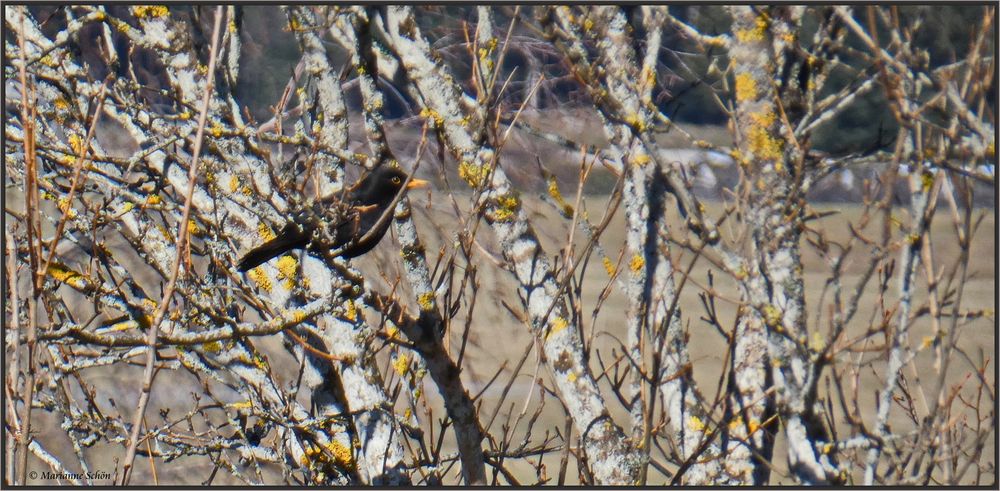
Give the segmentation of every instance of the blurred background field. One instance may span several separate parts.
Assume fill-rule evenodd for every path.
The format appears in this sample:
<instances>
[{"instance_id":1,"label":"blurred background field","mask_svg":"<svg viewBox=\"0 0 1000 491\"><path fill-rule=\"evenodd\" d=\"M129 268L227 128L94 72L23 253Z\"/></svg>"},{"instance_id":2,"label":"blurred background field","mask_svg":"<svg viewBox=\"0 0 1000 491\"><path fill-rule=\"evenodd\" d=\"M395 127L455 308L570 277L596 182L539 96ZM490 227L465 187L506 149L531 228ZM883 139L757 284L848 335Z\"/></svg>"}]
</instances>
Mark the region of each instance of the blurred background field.
<instances>
[{"instance_id":1,"label":"blurred background field","mask_svg":"<svg viewBox=\"0 0 1000 491\"><path fill-rule=\"evenodd\" d=\"M522 431L538 409L537 427L563 429L565 414L554 398L548 397L540 408L539 385L533 381L538 377L550 388L547 370L540 366L529 330L502 305L520 308L514 278L487 259L476 260L480 297L467 325L468 304L462 304L448 334L452 354L456 359L465 325L471 330L461 374L471 394L481 393L481 414L490 415L499 410L493 429L519 421L514 429ZM995 387L993 356L997 349L995 324L996 276L995 211L980 207L973 216L983 218L970 246L972 257L962 309L984 313L976 318L959 320L959 347L970 357L953 365L946 384L959 383L985 363L987 368L983 375ZM675 267L692 272L680 294L680 307L688 335L695 379L707 399L715 399L726 358L727 339L700 318L706 314L698 295L708 287L708 273L713 270L722 326L732 329L739 295L735 284L703 259L690 266L692 254L677 247L672 251ZM602 365L611 366L625 340L626 299L618 286L611 288L596 319L589 317L610 277L596 254L583 272L583 338L593 340L594 356L590 361L591 369L600 374ZM457 220L444 190L434 189L412 195L416 223L433 266L437 250L449 250L452 239L440 226ZM135 363L89 370L88 378L97 390L97 403L113 412L112 406L128 414L134 409L142 367ZM803 260L809 328L825 335L830 329L829 315L819 302L829 305L831 292L823 292L830 274L829 259L805 243ZM412 299L405 281L397 283L402 266L395 237L389 237L371 253L353 261L374 288L386 294L396 288L404 299ZM160 371L150 406L164 412L152 413L147 418L176 417L191 409L200 390L195 380L182 371ZM533 225L547 251L553 256L569 234L568 222L538 193L521 195ZM857 394L862 414L874 419L874 403L886 361L880 352L842 354L863 359ZM862 208L859 204L814 202L810 205L818 212L836 212L809 224L832 238L842 239L850 234L847 223L857 223ZM214 466L206 459L188 457L156 466L159 483L194 484L205 482ZM269 361L276 379L286 386L295 382L299 365L284 349L279 335L253 340ZM943 213L933 224L935 263L946 269L957 260L953 224ZM909 339L919 352L914 361L916 375L933 373L934 350L924 344L933 331L926 317L915 322ZM873 302L877 281L871 281L859 305L860 310L842 338L846 340L862 335L882 307ZM614 261L624 242L624 223L620 213L613 219L600 242ZM856 249L842 276L845 287L855 284L867 259L865 249ZM113 469L122 448L98 444L106 449L90 462L95 470ZM49 413L39 411L41 437L47 441L66 439ZM606 207L608 195L590 194L583 199L593 222L599 221ZM980 411L988 412L992 403L969 389L960 393ZM425 392L437 418L444 415L439 396L428 379ZM499 257L499 251L487 228L478 235L484 251ZM533 467L511 460L511 469L521 469L523 483L535 479ZM150 467L139 463L134 482L153 483ZM155 276L137 261L133 271L139 281L155 281ZM774 484L792 484L782 473L786 462L775 460ZM63 286L67 300L73 300L82 313L88 310L85 299ZM59 444L49 449L58 457L72 461L72 447ZM609 399L608 404L619 421L627 420L625 406ZM675 213L670 216L671 230L684 235L683 220ZM707 201L708 216L721 216L722 202ZM559 453L544 457L550 473L559 468ZM387 376L394 377L383 346L379 364ZM217 388L220 400L237 404L236 394ZM906 425L906 417L898 407L893 410L893 425ZM513 380L504 407L496 408L508 380ZM936 380L919 379L928 395L936 390ZM212 484L240 484L224 472ZM373 311L365 312L372 326L379 326L383 319ZM454 196L459 205L467 208L471 195L458 193ZM666 484L670 478L654 473L650 484ZM870 338L872 348L887 342L881 333ZM902 221L908 220L905 208L897 207L893 213ZM516 375L512 370L530 348L531 352ZM450 434L445 441L445 453L456 451ZM877 221L861 232L876 235L879 229ZM926 291L917 291L916 306L925 302ZM842 408L832 404L834 416L843 418ZM572 458L568 483L576 482ZM606 394L611 393L607 377L601 382ZM401 415L406 408L401 397L396 409ZM17 193L8 193L8 199L16 207ZM275 469L265 465L274 479L280 478ZM398 380L390 380L388 393L392 393ZM576 243L581 248L584 241L578 231ZM309 406L309 397L303 394L300 402ZM992 439L984 443L988 449L996 444ZM724 223L723 237L730 236Z\"/></svg>"}]
</instances>

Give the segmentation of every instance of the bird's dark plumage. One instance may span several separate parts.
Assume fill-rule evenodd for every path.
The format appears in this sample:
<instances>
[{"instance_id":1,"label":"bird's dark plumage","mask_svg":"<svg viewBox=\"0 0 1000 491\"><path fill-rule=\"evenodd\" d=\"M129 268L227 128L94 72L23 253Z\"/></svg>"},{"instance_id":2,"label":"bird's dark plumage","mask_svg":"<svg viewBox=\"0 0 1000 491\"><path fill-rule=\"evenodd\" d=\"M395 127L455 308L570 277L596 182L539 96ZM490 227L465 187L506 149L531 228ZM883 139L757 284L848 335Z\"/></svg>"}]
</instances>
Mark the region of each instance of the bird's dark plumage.
<instances>
[{"instance_id":1,"label":"bird's dark plumage","mask_svg":"<svg viewBox=\"0 0 1000 491\"><path fill-rule=\"evenodd\" d=\"M241 259L237 267L239 271L245 272L269 260L293 249L304 248L315 251L340 250L338 257L352 258L362 255L374 248L388 230L390 219L378 224L381 217L406 182L407 176L402 170L384 166L377 169L366 176L341 201L336 198L325 199L308 204L295 212L292 218L282 229L277 237L250 251ZM428 182L412 178L406 188L410 189L424 186Z\"/></svg>"}]
</instances>

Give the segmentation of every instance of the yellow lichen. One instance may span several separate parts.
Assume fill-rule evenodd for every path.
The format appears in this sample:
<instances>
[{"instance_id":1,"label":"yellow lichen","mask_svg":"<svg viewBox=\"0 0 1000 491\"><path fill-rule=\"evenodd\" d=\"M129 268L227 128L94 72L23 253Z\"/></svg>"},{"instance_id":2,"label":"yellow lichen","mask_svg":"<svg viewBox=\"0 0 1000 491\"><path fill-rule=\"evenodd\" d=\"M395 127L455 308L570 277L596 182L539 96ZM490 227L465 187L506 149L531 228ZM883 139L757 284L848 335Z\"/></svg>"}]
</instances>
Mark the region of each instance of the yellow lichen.
<instances>
[{"instance_id":1,"label":"yellow lichen","mask_svg":"<svg viewBox=\"0 0 1000 491\"><path fill-rule=\"evenodd\" d=\"M769 26L769 21L765 14L760 14L755 20L755 26L750 29L738 29L734 32L737 38L740 42L752 42L764 40L765 36L764 36Z\"/></svg>"},{"instance_id":2,"label":"yellow lichen","mask_svg":"<svg viewBox=\"0 0 1000 491\"><path fill-rule=\"evenodd\" d=\"M159 195L149 195L146 200L146 204L151 205L155 205L161 203L162 199Z\"/></svg>"},{"instance_id":3,"label":"yellow lichen","mask_svg":"<svg viewBox=\"0 0 1000 491\"><path fill-rule=\"evenodd\" d=\"M485 178L488 170L483 165L479 165L465 161L464 161L458 166L459 176L472 187L479 187Z\"/></svg>"},{"instance_id":4,"label":"yellow lichen","mask_svg":"<svg viewBox=\"0 0 1000 491\"><path fill-rule=\"evenodd\" d=\"M87 287L89 283L88 279L83 276L79 273L60 263L51 263L48 268L47 273L56 280L74 287L75 288L82 289Z\"/></svg>"},{"instance_id":5,"label":"yellow lichen","mask_svg":"<svg viewBox=\"0 0 1000 491\"><path fill-rule=\"evenodd\" d=\"M738 41L742 43L754 41L757 41L761 39L758 34L754 29L736 29L734 33Z\"/></svg>"},{"instance_id":6,"label":"yellow lichen","mask_svg":"<svg viewBox=\"0 0 1000 491\"><path fill-rule=\"evenodd\" d=\"M500 208L493 211L488 217L494 222L505 222L509 221L513 219L515 215L513 211L501 208Z\"/></svg>"},{"instance_id":7,"label":"yellow lichen","mask_svg":"<svg viewBox=\"0 0 1000 491\"><path fill-rule=\"evenodd\" d=\"M548 193L556 202L560 207L565 215L570 216L572 215L574 210L572 206L567 203L560 192L557 181L554 175L548 177Z\"/></svg>"},{"instance_id":8,"label":"yellow lichen","mask_svg":"<svg viewBox=\"0 0 1000 491\"><path fill-rule=\"evenodd\" d=\"M435 297L433 292L427 292L418 296L417 301L420 307L424 311L429 311L434 309L434 305Z\"/></svg>"},{"instance_id":9,"label":"yellow lichen","mask_svg":"<svg viewBox=\"0 0 1000 491\"><path fill-rule=\"evenodd\" d=\"M396 339L398 335L399 331L399 330L395 325L391 325L386 328L386 335L388 339Z\"/></svg>"},{"instance_id":10,"label":"yellow lichen","mask_svg":"<svg viewBox=\"0 0 1000 491\"><path fill-rule=\"evenodd\" d=\"M692 415L688 420L688 427L693 431L704 431L706 428L706 426L702 420L698 416Z\"/></svg>"},{"instance_id":11,"label":"yellow lichen","mask_svg":"<svg viewBox=\"0 0 1000 491\"><path fill-rule=\"evenodd\" d=\"M292 255L287 254L282 256L277 260L276 265L280 273L282 278L293 278L297 271L298 260Z\"/></svg>"},{"instance_id":12,"label":"yellow lichen","mask_svg":"<svg viewBox=\"0 0 1000 491\"><path fill-rule=\"evenodd\" d=\"M767 160L777 160L781 158L784 145L783 141L776 138L772 135L768 128L763 126L754 125L750 128L748 137L749 141L749 148L756 158Z\"/></svg>"},{"instance_id":13,"label":"yellow lichen","mask_svg":"<svg viewBox=\"0 0 1000 491\"><path fill-rule=\"evenodd\" d=\"M741 102L755 99L758 95L757 83L751 74L743 72L736 75L735 79L736 99Z\"/></svg>"},{"instance_id":14,"label":"yellow lichen","mask_svg":"<svg viewBox=\"0 0 1000 491\"><path fill-rule=\"evenodd\" d=\"M263 291L269 293L272 291L273 285L270 279L261 266L251 269L248 273L248 275L253 282Z\"/></svg>"},{"instance_id":15,"label":"yellow lichen","mask_svg":"<svg viewBox=\"0 0 1000 491\"><path fill-rule=\"evenodd\" d=\"M253 362L254 366L260 369L265 371L270 370L270 366L267 363L267 359L262 354L258 353L254 353L253 358Z\"/></svg>"},{"instance_id":16,"label":"yellow lichen","mask_svg":"<svg viewBox=\"0 0 1000 491\"><path fill-rule=\"evenodd\" d=\"M304 449L303 447L303 452L300 459L299 458L300 463L304 467L310 467L312 459L318 452L308 443Z\"/></svg>"},{"instance_id":17,"label":"yellow lichen","mask_svg":"<svg viewBox=\"0 0 1000 491\"><path fill-rule=\"evenodd\" d=\"M629 113L625 118L626 123L635 130L640 133L644 132L647 127L646 123L640 115L636 113Z\"/></svg>"},{"instance_id":18,"label":"yellow lichen","mask_svg":"<svg viewBox=\"0 0 1000 491\"><path fill-rule=\"evenodd\" d=\"M133 14L138 18L153 18L168 16L169 11L167 7L163 5L141 5L133 7Z\"/></svg>"},{"instance_id":19,"label":"yellow lichen","mask_svg":"<svg viewBox=\"0 0 1000 491\"><path fill-rule=\"evenodd\" d=\"M72 208L68 196L59 199L57 203L60 210L70 218L76 218L77 214L76 210Z\"/></svg>"},{"instance_id":20,"label":"yellow lichen","mask_svg":"<svg viewBox=\"0 0 1000 491\"><path fill-rule=\"evenodd\" d=\"M269 241L275 238L275 235L270 227L262 221L258 223L258 234L261 239L265 242Z\"/></svg>"},{"instance_id":21,"label":"yellow lichen","mask_svg":"<svg viewBox=\"0 0 1000 491\"><path fill-rule=\"evenodd\" d=\"M764 111L750 114L750 118L753 125L755 125L769 128L773 125L776 120L776 116L774 112L769 110Z\"/></svg>"},{"instance_id":22,"label":"yellow lichen","mask_svg":"<svg viewBox=\"0 0 1000 491\"><path fill-rule=\"evenodd\" d=\"M644 267L645 261L643 257L639 254L635 254L631 259L629 264L629 268L633 273L637 273Z\"/></svg>"},{"instance_id":23,"label":"yellow lichen","mask_svg":"<svg viewBox=\"0 0 1000 491\"><path fill-rule=\"evenodd\" d=\"M616 274L616 268L614 264L609 257L605 256L603 259L603 264L608 275L612 277Z\"/></svg>"},{"instance_id":24,"label":"yellow lichen","mask_svg":"<svg viewBox=\"0 0 1000 491\"><path fill-rule=\"evenodd\" d=\"M127 33L131 30L131 26L130 26L125 22L115 18L112 18L111 21L114 27L120 32Z\"/></svg>"},{"instance_id":25,"label":"yellow lichen","mask_svg":"<svg viewBox=\"0 0 1000 491\"><path fill-rule=\"evenodd\" d=\"M767 14L762 12L763 13L759 14L755 20L755 29L762 34L764 33L769 26L770 23Z\"/></svg>"},{"instance_id":26,"label":"yellow lichen","mask_svg":"<svg viewBox=\"0 0 1000 491\"><path fill-rule=\"evenodd\" d=\"M570 383L574 382L578 379L578 375L574 372L573 373L572 371L567 373L567 379Z\"/></svg>"},{"instance_id":27,"label":"yellow lichen","mask_svg":"<svg viewBox=\"0 0 1000 491\"><path fill-rule=\"evenodd\" d=\"M651 161L651 157L645 152L642 152L635 154L631 160L634 165L639 166L643 166L647 164Z\"/></svg>"},{"instance_id":28,"label":"yellow lichen","mask_svg":"<svg viewBox=\"0 0 1000 491\"><path fill-rule=\"evenodd\" d=\"M935 179L933 173L926 171L921 174L921 188L923 192L928 192L931 188L933 184Z\"/></svg>"},{"instance_id":29,"label":"yellow lichen","mask_svg":"<svg viewBox=\"0 0 1000 491\"><path fill-rule=\"evenodd\" d=\"M776 328L780 326L782 318L782 311L773 305L769 304L762 307L762 312L766 325L772 328Z\"/></svg>"},{"instance_id":30,"label":"yellow lichen","mask_svg":"<svg viewBox=\"0 0 1000 491\"><path fill-rule=\"evenodd\" d=\"M202 347L204 351L211 353L219 353L222 349L222 344L218 341L213 341L202 344Z\"/></svg>"},{"instance_id":31,"label":"yellow lichen","mask_svg":"<svg viewBox=\"0 0 1000 491\"><path fill-rule=\"evenodd\" d=\"M649 69L646 67L643 68L643 73L641 77L646 87L651 87L655 85L656 81L656 74L655 70Z\"/></svg>"},{"instance_id":32,"label":"yellow lichen","mask_svg":"<svg viewBox=\"0 0 1000 491\"><path fill-rule=\"evenodd\" d=\"M495 221L510 221L515 217L520 205L520 200L514 192L496 197L497 207L492 214L492 219Z\"/></svg>"},{"instance_id":33,"label":"yellow lichen","mask_svg":"<svg viewBox=\"0 0 1000 491\"><path fill-rule=\"evenodd\" d=\"M555 316L552 320L546 339L550 338L553 335L567 328L569 324L567 320L560 316Z\"/></svg>"},{"instance_id":34,"label":"yellow lichen","mask_svg":"<svg viewBox=\"0 0 1000 491\"><path fill-rule=\"evenodd\" d=\"M333 458L333 462L340 467L346 469L353 469L355 464L353 459L353 455L351 449L337 441L333 440L326 445L326 449Z\"/></svg>"},{"instance_id":35,"label":"yellow lichen","mask_svg":"<svg viewBox=\"0 0 1000 491\"><path fill-rule=\"evenodd\" d=\"M162 224L157 224L156 227L158 231L162 234L162 237L171 242L176 242L176 241L172 233Z\"/></svg>"},{"instance_id":36,"label":"yellow lichen","mask_svg":"<svg viewBox=\"0 0 1000 491\"><path fill-rule=\"evenodd\" d=\"M396 358L392 365L394 370L402 377L406 375L409 371L409 360L405 354L399 354Z\"/></svg>"},{"instance_id":37,"label":"yellow lichen","mask_svg":"<svg viewBox=\"0 0 1000 491\"><path fill-rule=\"evenodd\" d=\"M812 334L809 345L812 350L816 352L822 352L826 347L826 341L818 331L814 331Z\"/></svg>"},{"instance_id":38,"label":"yellow lichen","mask_svg":"<svg viewBox=\"0 0 1000 491\"><path fill-rule=\"evenodd\" d=\"M305 311L301 309L295 309L290 312L291 319L293 324L298 324L304 321L307 316Z\"/></svg>"},{"instance_id":39,"label":"yellow lichen","mask_svg":"<svg viewBox=\"0 0 1000 491\"><path fill-rule=\"evenodd\" d=\"M437 127L443 127L443 117L436 111L432 109L424 107L421 111L420 116L426 119L431 119Z\"/></svg>"},{"instance_id":40,"label":"yellow lichen","mask_svg":"<svg viewBox=\"0 0 1000 491\"><path fill-rule=\"evenodd\" d=\"M353 300L348 300L346 303L346 309L345 316L348 320L353 321L357 319L357 308Z\"/></svg>"},{"instance_id":41,"label":"yellow lichen","mask_svg":"<svg viewBox=\"0 0 1000 491\"><path fill-rule=\"evenodd\" d=\"M238 410L243 409L249 409L253 407L252 401L247 400L243 400L245 401L240 401L228 404L230 408Z\"/></svg>"},{"instance_id":42,"label":"yellow lichen","mask_svg":"<svg viewBox=\"0 0 1000 491\"><path fill-rule=\"evenodd\" d=\"M145 329L147 329L151 327L153 320L152 314L156 311L158 304L156 301L148 298L143 298L140 303L141 311L145 313L140 316L138 320L141 326Z\"/></svg>"},{"instance_id":43,"label":"yellow lichen","mask_svg":"<svg viewBox=\"0 0 1000 491\"><path fill-rule=\"evenodd\" d=\"M118 332L135 329L135 328L139 327L139 323L134 320L129 319L129 320L118 322L107 327L105 330L109 332Z\"/></svg>"},{"instance_id":44,"label":"yellow lichen","mask_svg":"<svg viewBox=\"0 0 1000 491\"><path fill-rule=\"evenodd\" d=\"M197 224L195 220L189 218L187 229L189 235L194 236L200 233L200 229Z\"/></svg>"},{"instance_id":45,"label":"yellow lichen","mask_svg":"<svg viewBox=\"0 0 1000 491\"><path fill-rule=\"evenodd\" d=\"M66 111L69 107L69 103L64 99L60 97L53 102L54 106L57 110Z\"/></svg>"},{"instance_id":46,"label":"yellow lichen","mask_svg":"<svg viewBox=\"0 0 1000 491\"><path fill-rule=\"evenodd\" d=\"M919 349L922 350L927 348L933 345L934 343L935 337L933 336L923 336L922 341Z\"/></svg>"},{"instance_id":47,"label":"yellow lichen","mask_svg":"<svg viewBox=\"0 0 1000 491\"><path fill-rule=\"evenodd\" d=\"M752 418L747 422L742 416L737 416L729 422L728 426L731 431L737 431L745 429L747 432L745 436L752 435L760 426L758 419Z\"/></svg>"},{"instance_id":48,"label":"yellow lichen","mask_svg":"<svg viewBox=\"0 0 1000 491\"><path fill-rule=\"evenodd\" d=\"M79 135L75 134L71 134L68 139L70 146L77 155L77 156L82 155L84 150L83 139Z\"/></svg>"}]
</instances>

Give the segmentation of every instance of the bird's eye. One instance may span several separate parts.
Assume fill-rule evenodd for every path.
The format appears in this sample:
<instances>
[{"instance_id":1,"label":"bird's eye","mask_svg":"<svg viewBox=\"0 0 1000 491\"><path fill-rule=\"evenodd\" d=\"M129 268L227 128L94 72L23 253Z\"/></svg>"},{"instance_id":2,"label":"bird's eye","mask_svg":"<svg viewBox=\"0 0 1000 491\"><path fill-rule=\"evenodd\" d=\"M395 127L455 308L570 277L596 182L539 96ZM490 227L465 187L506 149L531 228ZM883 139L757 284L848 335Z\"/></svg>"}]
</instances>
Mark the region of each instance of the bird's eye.
<instances>
[{"instance_id":1,"label":"bird's eye","mask_svg":"<svg viewBox=\"0 0 1000 491\"><path fill-rule=\"evenodd\" d=\"M401 181L399 177L397 176L395 176L391 178L391 182L394 184L400 184Z\"/></svg>"}]
</instances>

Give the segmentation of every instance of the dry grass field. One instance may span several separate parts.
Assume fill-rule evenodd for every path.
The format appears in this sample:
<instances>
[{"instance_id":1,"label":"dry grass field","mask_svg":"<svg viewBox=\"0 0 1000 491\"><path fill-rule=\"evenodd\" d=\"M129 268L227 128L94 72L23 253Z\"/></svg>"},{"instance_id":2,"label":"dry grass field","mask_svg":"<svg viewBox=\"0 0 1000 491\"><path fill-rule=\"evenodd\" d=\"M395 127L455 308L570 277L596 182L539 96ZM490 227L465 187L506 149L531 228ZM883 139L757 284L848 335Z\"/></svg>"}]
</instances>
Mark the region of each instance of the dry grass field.
<instances>
[{"instance_id":1,"label":"dry grass field","mask_svg":"<svg viewBox=\"0 0 1000 491\"><path fill-rule=\"evenodd\" d=\"M498 411L492 430L518 422L522 432L533 414L540 409L533 434L535 438L564 429L565 415L557 400L547 394L543 403L536 377L549 389L548 376L533 350L517 374L512 370L533 343L529 330L502 305L521 308L512 277L481 256L475 264L478 269L478 298L469 327L469 343L463 364L463 379L472 394L481 393L481 421ZM719 388L727 342L715 329L699 319L704 313L698 295L706 285L710 263L700 258L691 269L691 276L681 291L680 307L689 337L689 347L696 380L704 397L714 399ZM985 216L972 244L972 258L962 308L972 311L994 308L996 295L995 260L995 216L991 210L976 210ZM988 363L985 375L994 387L992 355L996 352L995 320L992 314L959 323L959 345L972 359L955 361L945 383L960 384L975 368L972 363ZM587 318L582 327L585 337L593 339L593 358L612 360L624 341L626 300L619 287L613 287L596 316ZM139 363L87 370L84 374L97 390L97 402L110 413L131 414L138 391L141 367ZM163 371L157 375L149 417L158 420L164 409L172 416L180 416L195 405L195 394L201 392L194 379L183 372ZM803 256L810 330L827 333L829 295L819 304L830 269L826 259L805 243ZM417 225L430 252L448 248L448 230L442 226L456 220L441 194L413 196ZM186 458L171 462L156 462L155 479L148 463L138 464L135 483L198 484L208 479L212 466L206 459ZM386 293L399 276L398 246L392 238L355 263L374 288ZM549 204L525 195L525 204L548 252L566 242L568 225ZM880 376L886 360L878 353L842 354L862 358L865 368L861 374L857 400L866 418L874 418L874 399L882 384ZM292 383L297 375L297 363L283 348L279 335L257 340L283 387ZM40 439L48 450L65 462L76 460L58 420L45 411L38 411ZM847 223L856 222L861 209L858 205L815 205L816 210L838 212L811 224L832 238L847 237ZM610 278L599 260L592 260L583 275L583 313L591 313ZM934 255L936 263L947 269L957 258L953 225L945 218L934 221ZM731 329L735 316L736 286L724 274L714 271L722 325ZM933 349L922 349L905 375L925 375L910 382L921 386L926 394L935 394ZM861 335L880 306L875 303L873 281L845 338ZM87 452L92 469L113 471L123 448L101 444ZM621 216L613 219L601 241L608 254L616 254L624 242ZM449 333L453 356L457 356L469 306L462 305ZM845 286L855 283L864 265L866 252L859 249L844 275ZM925 316L915 324L910 339L916 347L931 331ZM604 378L605 397L619 422L628 421L622 405L615 401ZM607 196L588 196L587 208L595 221L604 208ZM508 462L524 482L533 482L537 477L529 464ZM427 379L428 400L437 419L443 414L438 395ZM484 251L499 254L487 228L478 236ZM560 453L543 457L551 479L558 470ZM786 463L776 457L773 484L791 483L781 473ZM691 253L674 251L674 264L686 269L692 260ZM891 422L893 427L910 425L901 410L896 409ZM136 277L141 283L156 282L153 276L137 268ZM240 484L225 473L220 473L213 484ZM496 408L507 382L514 378L503 406ZM669 478L653 473L650 484L669 483ZM378 315L370 311L366 314L373 326L381 323ZM721 204L709 203L710 215L718 216ZM385 374L393 375L385 356L380 356ZM568 483L576 482L576 473L571 461ZM408 298L405 281L398 283L402 298ZM683 230L678 216L672 216L674 230ZM835 417L843 424L839 404L833 404ZM223 401L236 396L222 391L216 394ZM82 298L76 298L80 310L88 310ZM446 452L454 449L450 436L445 443ZM875 335L870 343L881 344L885 338ZM591 359L591 370L600 371L597 360ZM34 460L32 467L44 471L44 464ZM916 304L920 305L926 292L918 292ZM487 384L499 369L501 374L492 385ZM980 409L988 412L990 403L983 400ZM273 468L269 473L272 480L281 478ZM467 202L469 196L456 196L458 202ZM780 437L775 455L782 456ZM963 394L975 402L975 392ZM997 445L993 440L986 442L987 449ZM836 394L824 393L822 397L837 398ZM390 388L399 381L389 379ZM301 402L309 404L305 393Z\"/></svg>"},{"instance_id":2,"label":"dry grass field","mask_svg":"<svg viewBox=\"0 0 1000 491\"><path fill-rule=\"evenodd\" d=\"M499 380L510 380L511 370L533 340L527 328L505 310L501 302L519 307L514 283L508 273L494 269L485 261L480 263L481 296L471 323L473 349L466 355L465 374L472 392L483 386L500 367L507 365ZM714 269L715 289L723 300L718 302L723 327L733 328L738 297L737 285L703 259L695 262L690 279L681 292L680 308L689 337L689 347L696 381L705 398L714 399L718 390L728 343L713 327L698 319L705 314L698 296L707 285L708 272ZM975 212L986 216L971 245L971 261L962 310L994 310L996 295L995 263L996 251L995 215L990 209ZM945 383L949 386L960 384L984 363L990 386L995 387L993 356L996 350L995 316L991 314L959 323L959 346L972 360L954 362ZM583 324L584 335L594 338L594 354L610 361L624 342L627 299L617 286L604 302L598 315ZM827 259L805 243L803 258L810 332L817 330L825 337L830 327L829 313L830 293L819 304L830 270ZM886 362L883 353L842 354L842 358L860 356L865 369L861 372L858 402L869 424L874 420L876 392L883 387L882 371ZM534 375L546 379L545 366L538 368L534 352L519 372L507 403L513 402L513 419L527 407L525 421L540 403L537 385L533 383ZM569 229L549 204L532 202L534 226L550 252L565 243ZM813 228L823 230L831 239L848 237L848 223L856 223L861 210L859 205L816 205L816 211L838 211L833 215L811 223ZM958 257L953 224L943 217L934 222L934 258L939 267L950 269ZM585 271L583 283L584 314L592 311L610 278L596 258ZM927 395L936 393L933 349L923 349L915 356L912 370L904 370L907 379L916 374L924 376L911 380L911 388L920 384ZM843 337L848 339L863 334L880 307L875 301L876 291L874 280L862 295L859 311ZM624 243L624 225L622 217L613 219L601 242L610 254L615 254ZM565 415L557 401L549 400L536 427L563 429ZM846 286L856 283L867 259L865 251L856 249L842 279ZM933 332L926 316L914 323L909 340L916 346ZM498 382L486 390L483 407L488 415L505 387ZM366 260L370 269L393 263L391 245L378 251L379 256ZM627 411L614 400L605 378L605 397L620 423L627 422ZM771 477L774 484L792 484L780 474L786 463L775 458L776 474ZM429 230L429 223L439 211L417 214L419 230ZM675 249L674 264L687 269L693 256ZM588 197L588 208L598 216L607 197ZM892 411L891 427L906 427L907 420L901 410ZM992 403L983 398L978 409L985 415L991 411ZM711 216L719 216L720 203L707 204ZM678 216L674 213L672 230L685 230ZM918 291L914 304L921 305L926 298L926 290ZM549 469L558 469L558 455L549 456ZM883 336L871 338L871 346L884 344ZM976 392L967 389L963 395L976 402ZM835 403L835 415L843 425L843 414ZM455 344L460 340L460 332L450 332ZM601 367L591 359L591 369L599 373ZM382 266L388 278L395 278L394 272ZM780 437L775 455L783 456ZM649 484L670 482L662 476ZM435 242L428 238L428 250L435 250ZM990 440L985 448L994 448L997 442ZM836 399L836 394L824 394L820 397ZM989 456L984 464L994 463ZM502 414L512 409L504 406Z\"/></svg>"}]
</instances>

